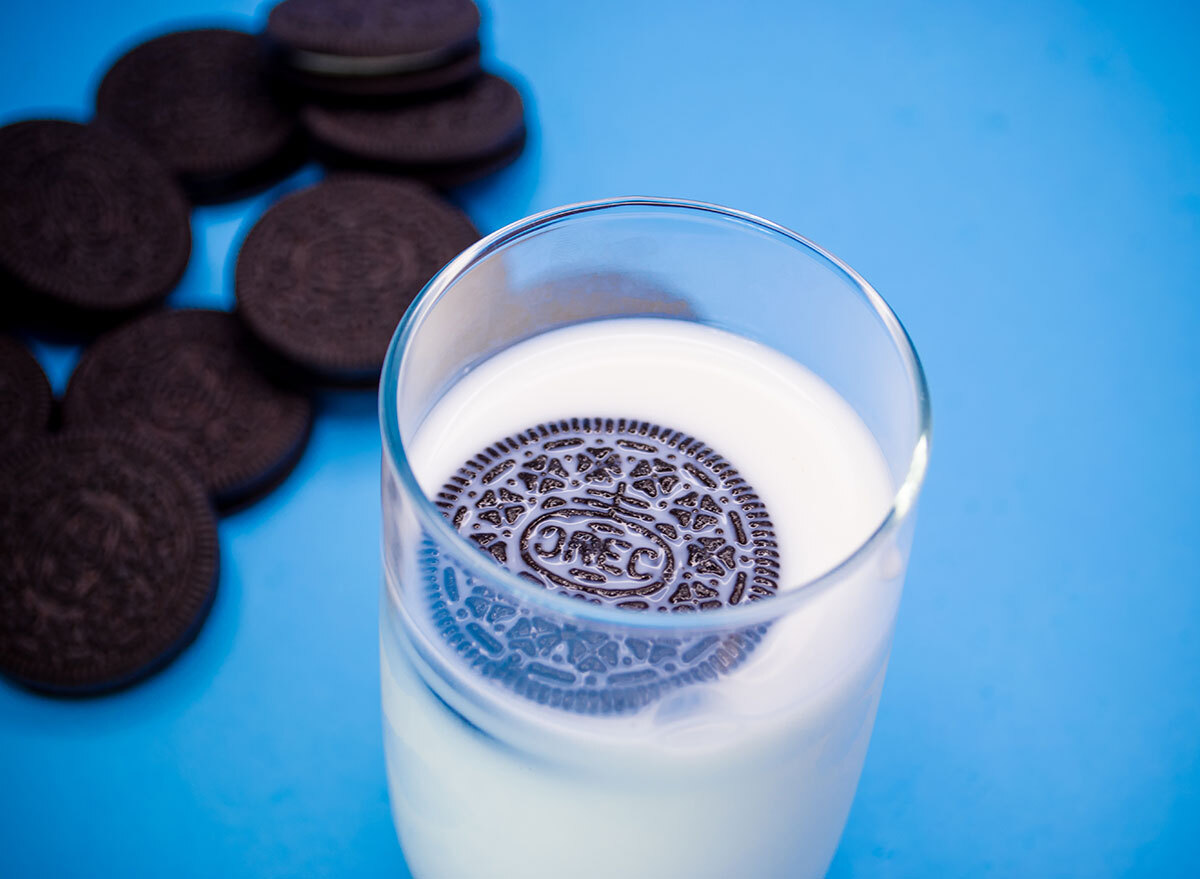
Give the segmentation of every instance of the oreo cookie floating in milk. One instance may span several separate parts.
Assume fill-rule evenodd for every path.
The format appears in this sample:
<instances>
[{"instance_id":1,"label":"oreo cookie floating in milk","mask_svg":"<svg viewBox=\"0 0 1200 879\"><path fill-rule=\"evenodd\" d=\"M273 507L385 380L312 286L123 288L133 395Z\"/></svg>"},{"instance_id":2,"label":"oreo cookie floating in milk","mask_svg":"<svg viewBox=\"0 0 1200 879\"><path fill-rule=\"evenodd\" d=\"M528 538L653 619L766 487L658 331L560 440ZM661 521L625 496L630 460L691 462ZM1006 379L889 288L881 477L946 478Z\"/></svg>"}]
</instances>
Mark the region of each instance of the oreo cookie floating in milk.
<instances>
[{"instance_id":1,"label":"oreo cookie floating in milk","mask_svg":"<svg viewBox=\"0 0 1200 879\"><path fill-rule=\"evenodd\" d=\"M705 611L774 596L778 587L778 552L771 521L762 502L733 466L698 438L642 421L584 418L542 424L493 444L470 460L452 476L434 500L457 530L501 565L540 586L595 603L611 604L635 612L672 613ZM431 545L424 556L435 624L458 653L480 672L541 703L589 715L636 710L673 689L730 671L746 656L762 635L761 626L722 637L712 634L688 639L619 637L524 606L484 586L470 585L462 572L444 563Z\"/></svg>"}]
</instances>

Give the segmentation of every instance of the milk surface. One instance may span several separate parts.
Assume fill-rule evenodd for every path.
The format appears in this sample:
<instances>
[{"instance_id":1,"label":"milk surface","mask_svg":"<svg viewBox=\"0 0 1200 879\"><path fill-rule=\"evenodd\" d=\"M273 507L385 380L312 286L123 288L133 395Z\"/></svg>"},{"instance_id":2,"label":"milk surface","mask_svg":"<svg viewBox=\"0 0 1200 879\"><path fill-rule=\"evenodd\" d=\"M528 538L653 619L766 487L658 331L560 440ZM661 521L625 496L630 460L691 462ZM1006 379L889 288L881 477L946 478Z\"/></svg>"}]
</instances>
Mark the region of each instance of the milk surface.
<instances>
[{"instance_id":1,"label":"milk surface","mask_svg":"<svg viewBox=\"0 0 1200 879\"><path fill-rule=\"evenodd\" d=\"M384 726L393 812L410 867L416 877L798 877L822 875L832 856L857 783L884 674L906 553L904 540L880 550L770 626L742 666L715 681L687 686L630 715L583 716L537 704L472 674L433 633L419 591L393 579L385 585L381 638ZM635 318L598 321L557 330L518 344L468 372L436 405L406 446L412 468L430 498L456 469L495 441L548 421L577 417L637 419L683 431L704 441L735 466L766 504L778 540L780 593L789 592L841 563L875 530L886 514L896 488L875 440L850 406L810 370L771 349L719 329L679 320Z\"/></svg>"}]
</instances>

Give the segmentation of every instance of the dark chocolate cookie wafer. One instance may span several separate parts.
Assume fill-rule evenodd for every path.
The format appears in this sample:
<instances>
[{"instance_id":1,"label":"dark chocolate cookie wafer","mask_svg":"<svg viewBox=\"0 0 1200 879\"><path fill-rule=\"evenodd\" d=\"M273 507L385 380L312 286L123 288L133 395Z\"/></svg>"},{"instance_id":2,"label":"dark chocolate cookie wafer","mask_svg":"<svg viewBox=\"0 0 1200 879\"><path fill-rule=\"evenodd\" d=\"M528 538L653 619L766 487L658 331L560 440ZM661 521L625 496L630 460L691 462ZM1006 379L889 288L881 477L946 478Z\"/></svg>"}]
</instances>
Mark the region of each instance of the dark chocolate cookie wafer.
<instances>
[{"instance_id":1,"label":"dark chocolate cookie wafer","mask_svg":"<svg viewBox=\"0 0 1200 879\"><path fill-rule=\"evenodd\" d=\"M276 98L261 67L259 42L249 34L223 29L204 29L168 33L137 46L117 60L101 81L96 100L98 118L120 126L175 172L194 202L214 202L236 198L275 182L297 168L305 158L301 132L293 112Z\"/></svg>"},{"instance_id":2,"label":"dark chocolate cookie wafer","mask_svg":"<svg viewBox=\"0 0 1200 879\"><path fill-rule=\"evenodd\" d=\"M472 0L285 0L270 11L264 35L272 70L282 78L313 93L337 96L402 96L446 87L475 75L479 69L479 12Z\"/></svg>"},{"instance_id":3,"label":"dark chocolate cookie wafer","mask_svg":"<svg viewBox=\"0 0 1200 879\"><path fill-rule=\"evenodd\" d=\"M32 120L0 128L0 277L0 289L19 300L20 307L57 320L104 314L118 315L163 299L180 278L190 255L191 235L187 203L175 180L135 143L109 130L57 120Z\"/></svg>"},{"instance_id":4,"label":"dark chocolate cookie wafer","mask_svg":"<svg viewBox=\"0 0 1200 879\"><path fill-rule=\"evenodd\" d=\"M377 380L393 331L414 296L443 265L480 236L466 216L425 186L411 181L355 175L332 178L286 198L268 210L248 234L238 257L236 271L237 311L254 333L272 350L316 377L337 383L372 384Z\"/></svg>"},{"instance_id":5,"label":"dark chocolate cookie wafer","mask_svg":"<svg viewBox=\"0 0 1200 879\"><path fill-rule=\"evenodd\" d=\"M503 78L488 74L480 77L463 89L436 99L388 109L344 108L309 106L302 111L302 119L312 139L317 157L328 164L416 176L435 185L456 185L484 176L518 158L525 140L524 108L519 92Z\"/></svg>"},{"instance_id":6,"label":"dark chocolate cookie wafer","mask_svg":"<svg viewBox=\"0 0 1200 879\"><path fill-rule=\"evenodd\" d=\"M86 350L72 376L64 402L64 424L69 428L114 428L173 449L192 467L216 502L224 507L245 502L277 484L301 457L313 421L313 405L309 395L271 381L257 367L244 328L232 315L218 311L178 310L147 315L102 337Z\"/></svg>"},{"instance_id":7,"label":"dark chocolate cookie wafer","mask_svg":"<svg viewBox=\"0 0 1200 879\"><path fill-rule=\"evenodd\" d=\"M487 445L452 474L433 500L458 532L502 566L542 588L594 603L656 614L701 613L773 597L778 592L779 550L767 506L731 463L698 438L646 421L605 418L573 418L540 424ZM475 581L430 539L421 553L430 617L447 645L475 671L542 705L589 715L635 711L682 687L734 672L760 641L766 627L755 626L720 634L628 637L563 616Z\"/></svg>"},{"instance_id":8,"label":"dark chocolate cookie wafer","mask_svg":"<svg viewBox=\"0 0 1200 879\"><path fill-rule=\"evenodd\" d=\"M481 180L505 168L517 160L524 151L526 143L526 135L523 129L518 138L503 150L483 159L469 162L423 166L419 172L414 172L420 179L432 186L442 189L448 189ZM369 170L374 166L386 173L392 173L396 169L385 164L363 163L362 168Z\"/></svg>"},{"instance_id":9,"label":"dark chocolate cookie wafer","mask_svg":"<svg viewBox=\"0 0 1200 879\"><path fill-rule=\"evenodd\" d=\"M112 433L65 434L28 444L0 461L0 618L0 671L33 688L66 695L97 693L131 683L165 664L191 641L200 628L215 595L218 564L216 522L203 489L188 470L171 457L142 440Z\"/></svg>"},{"instance_id":10,"label":"dark chocolate cookie wafer","mask_svg":"<svg viewBox=\"0 0 1200 879\"><path fill-rule=\"evenodd\" d=\"M37 360L20 342L8 336L0 335L0 450L11 449L22 442L45 432L48 428L52 409L53 397L49 383Z\"/></svg>"}]
</instances>

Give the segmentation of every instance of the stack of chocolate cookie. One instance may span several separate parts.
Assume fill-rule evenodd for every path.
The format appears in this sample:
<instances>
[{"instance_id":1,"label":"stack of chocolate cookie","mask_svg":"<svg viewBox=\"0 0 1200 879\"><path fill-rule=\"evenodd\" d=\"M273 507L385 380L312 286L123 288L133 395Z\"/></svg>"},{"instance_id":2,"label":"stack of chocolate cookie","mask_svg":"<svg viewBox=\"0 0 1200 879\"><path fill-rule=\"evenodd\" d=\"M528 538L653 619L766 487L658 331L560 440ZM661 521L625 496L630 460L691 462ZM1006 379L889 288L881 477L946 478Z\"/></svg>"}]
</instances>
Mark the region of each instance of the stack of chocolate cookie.
<instances>
[{"instance_id":1,"label":"stack of chocolate cookie","mask_svg":"<svg viewBox=\"0 0 1200 879\"><path fill-rule=\"evenodd\" d=\"M522 100L510 83L480 70L479 12L470 0L286 0L270 12L260 35L219 28L168 33L132 48L114 63L100 81L94 118L86 123L38 118L0 127L0 324L19 333L0 335L0 671L38 691L72 695L103 692L134 682L170 661L198 632L216 593L218 564L216 513L244 507L280 483L301 457L315 417L315 387L375 384L393 330L416 293L445 263L480 237L468 218L435 190L478 178L512 161L523 148L525 129ZM190 205L229 201L269 187L298 169L311 155L336 169L332 177L280 199L253 225L236 259L234 312L162 307L184 273L191 251ZM18 339L24 332L92 342L84 349L61 402L56 402L40 366Z\"/></svg>"},{"instance_id":2,"label":"stack of chocolate cookie","mask_svg":"<svg viewBox=\"0 0 1200 879\"><path fill-rule=\"evenodd\" d=\"M319 159L331 165L409 175L438 186L453 186L483 177L517 158L526 138L521 96L508 81L480 70L479 11L471 0L285 0L270 11L263 37L275 81L288 85L303 107L301 118Z\"/></svg>"}]
</instances>

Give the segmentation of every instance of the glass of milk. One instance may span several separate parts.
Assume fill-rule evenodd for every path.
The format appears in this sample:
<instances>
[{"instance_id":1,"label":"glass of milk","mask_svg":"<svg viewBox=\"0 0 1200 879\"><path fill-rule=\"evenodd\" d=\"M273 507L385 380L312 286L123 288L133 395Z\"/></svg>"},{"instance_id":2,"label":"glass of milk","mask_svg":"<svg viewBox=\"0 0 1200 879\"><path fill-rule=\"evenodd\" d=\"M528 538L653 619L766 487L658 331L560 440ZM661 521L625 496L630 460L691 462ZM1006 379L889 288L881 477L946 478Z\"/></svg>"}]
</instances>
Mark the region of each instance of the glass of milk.
<instances>
[{"instance_id":1,"label":"glass of milk","mask_svg":"<svg viewBox=\"0 0 1200 879\"><path fill-rule=\"evenodd\" d=\"M408 863L417 879L452 877L819 877L831 862L858 783L882 686L929 449L930 413L925 378L910 339L883 299L849 266L785 228L742 212L706 204L639 198L576 205L540 214L497 231L461 254L429 283L396 331L381 382L383 473L382 703L391 806Z\"/></svg>"}]
</instances>

